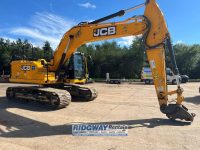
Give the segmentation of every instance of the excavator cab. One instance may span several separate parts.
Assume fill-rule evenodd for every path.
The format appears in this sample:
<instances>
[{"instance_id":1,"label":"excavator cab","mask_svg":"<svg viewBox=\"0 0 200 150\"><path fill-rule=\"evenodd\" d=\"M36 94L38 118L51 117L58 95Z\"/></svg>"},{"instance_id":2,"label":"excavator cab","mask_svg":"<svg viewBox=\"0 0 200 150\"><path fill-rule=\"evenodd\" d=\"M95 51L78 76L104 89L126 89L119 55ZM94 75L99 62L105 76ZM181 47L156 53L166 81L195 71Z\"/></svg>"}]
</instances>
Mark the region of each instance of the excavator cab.
<instances>
[{"instance_id":1,"label":"excavator cab","mask_svg":"<svg viewBox=\"0 0 200 150\"><path fill-rule=\"evenodd\" d=\"M81 84L85 84L86 83L87 73L88 75L87 70L87 62L84 54L79 52L74 53L70 58L69 61L66 62L64 66L64 82L69 83Z\"/></svg>"}]
</instances>

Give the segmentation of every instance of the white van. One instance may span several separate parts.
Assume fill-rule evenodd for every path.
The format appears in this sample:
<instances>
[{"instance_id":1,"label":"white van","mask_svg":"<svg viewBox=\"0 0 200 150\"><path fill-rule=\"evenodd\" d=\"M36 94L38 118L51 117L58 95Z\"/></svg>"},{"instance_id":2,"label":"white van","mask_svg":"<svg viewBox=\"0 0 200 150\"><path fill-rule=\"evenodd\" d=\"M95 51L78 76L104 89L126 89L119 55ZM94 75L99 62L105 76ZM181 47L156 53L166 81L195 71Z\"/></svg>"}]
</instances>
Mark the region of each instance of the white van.
<instances>
[{"instance_id":1,"label":"white van","mask_svg":"<svg viewBox=\"0 0 200 150\"><path fill-rule=\"evenodd\" d=\"M151 69L148 67L143 67L141 73L141 81L144 82L146 83L144 84L149 84L153 83L153 79ZM167 83L174 84L176 84L176 79L174 75L174 74L170 68L167 68L166 71L167 79ZM179 79L181 83L181 78L179 75Z\"/></svg>"}]
</instances>

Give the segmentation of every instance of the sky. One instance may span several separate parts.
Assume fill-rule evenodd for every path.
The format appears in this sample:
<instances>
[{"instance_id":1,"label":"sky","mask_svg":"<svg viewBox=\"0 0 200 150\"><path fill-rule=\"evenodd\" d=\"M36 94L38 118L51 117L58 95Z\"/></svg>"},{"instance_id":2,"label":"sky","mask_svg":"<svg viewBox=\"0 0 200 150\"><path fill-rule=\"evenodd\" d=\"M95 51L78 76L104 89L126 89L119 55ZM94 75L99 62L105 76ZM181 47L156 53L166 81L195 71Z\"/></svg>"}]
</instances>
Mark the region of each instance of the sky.
<instances>
[{"instance_id":1,"label":"sky","mask_svg":"<svg viewBox=\"0 0 200 150\"><path fill-rule=\"evenodd\" d=\"M36 46L42 47L44 41L49 41L54 49L56 48L60 40L65 32L75 25L81 22L95 20L105 16L116 12L122 9L126 9L142 3L146 0L1 0L0 9L0 37L3 38L9 39L12 41L18 39L18 38L27 39ZM200 44L200 20L199 16L200 12L200 7L199 9L200 1L198 0L156 0L165 16L167 22L168 28L171 34L174 44L178 43L193 44ZM144 8L138 10L125 15L124 17L118 17L110 21L119 21L124 20L129 17L136 15L142 15L144 12ZM134 37L126 37L115 40L121 45L124 46L124 45L129 46Z\"/></svg>"}]
</instances>

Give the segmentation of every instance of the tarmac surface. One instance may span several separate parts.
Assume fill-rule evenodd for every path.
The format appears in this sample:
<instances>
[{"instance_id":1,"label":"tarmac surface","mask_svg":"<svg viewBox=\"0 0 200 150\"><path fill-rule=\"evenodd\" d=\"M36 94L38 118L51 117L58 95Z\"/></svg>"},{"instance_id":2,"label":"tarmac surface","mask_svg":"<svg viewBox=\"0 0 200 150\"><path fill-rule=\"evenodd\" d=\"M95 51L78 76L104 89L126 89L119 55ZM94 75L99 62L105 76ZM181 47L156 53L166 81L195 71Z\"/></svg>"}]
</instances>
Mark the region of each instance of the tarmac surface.
<instances>
[{"instance_id":1,"label":"tarmac surface","mask_svg":"<svg viewBox=\"0 0 200 150\"><path fill-rule=\"evenodd\" d=\"M142 83L134 83L132 84L124 83L120 85L115 85L99 83L90 84L86 86L97 88L99 94L97 99L93 101L87 102L74 101L66 108L54 111L46 108L40 104L34 103L19 102L7 100L5 96L6 88L10 86L16 86L17 84L0 83L0 149L5 150L27 150L32 149L41 150L52 150L81 149L118 150L124 149L145 150L195 150L200 149L200 96L199 89L200 83L191 83L183 84L185 101L183 104L192 112L197 113L193 123L169 120L165 115L160 112L154 87L153 85L145 85ZM113 137L107 136L99 137L93 136L81 137L72 135L72 124L81 124L83 123L123 124L128 125L128 136L124 137L117 136ZM169 85L169 89L176 89L175 85Z\"/></svg>"}]
</instances>

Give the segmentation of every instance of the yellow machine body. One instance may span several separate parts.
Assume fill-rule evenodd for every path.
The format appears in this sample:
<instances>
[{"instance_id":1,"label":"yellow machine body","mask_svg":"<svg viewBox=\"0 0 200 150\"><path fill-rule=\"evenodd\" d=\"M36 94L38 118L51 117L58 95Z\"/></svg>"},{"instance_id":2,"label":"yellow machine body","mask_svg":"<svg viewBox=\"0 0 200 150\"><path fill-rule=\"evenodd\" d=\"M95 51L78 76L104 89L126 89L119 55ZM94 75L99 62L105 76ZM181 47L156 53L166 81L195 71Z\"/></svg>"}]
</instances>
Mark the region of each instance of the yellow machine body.
<instances>
[{"instance_id":1,"label":"yellow machine body","mask_svg":"<svg viewBox=\"0 0 200 150\"><path fill-rule=\"evenodd\" d=\"M55 75L55 73L53 72L49 72L47 77L47 69L43 66L41 62L46 60L41 59L40 60L34 61L30 61L22 60L12 61L11 64L11 76L9 80L11 82L25 83L40 84L44 84L48 82L49 83L51 83L56 82Z\"/></svg>"},{"instance_id":2,"label":"yellow machine body","mask_svg":"<svg viewBox=\"0 0 200 150\"><path fill-rule=\"evenodd\" d=\"M38 59L40 60L34 61L19 60L13 61L11 63L11 76L9 80L10 82L23 83L42 84L46 84L53 83L51 84L58 82L56 78L56 76L54 72L49 72L45 66L44 67L43 63L46 64L48 63L43 59ZM85 84L87 79L88 74L87 61L83 53L74 53L73 57L71 57L69 61L73 61L74 63L74 56L81 56L79 57L83 60L80 62L82 66L83 65L83 74L80 79L76 76L70 76L69 78L65 77L64 76L64 81L65 83L80 84ZM67 70L67 68L63 68L62 72L66 72ZM75 70L75 66L73 65L72 64L73 72Z\"/></svg>"},{"instance_id":3,"label":"yellow machine body","mask_svg":"<svg viewBox=\"0 0 200 150\"><path fill-rule=\"evenodd\" d=\"M68 83L81 84L85 84L86 83L86 79L65 79L65 82Z\"/></svg>"}]
</instances>

